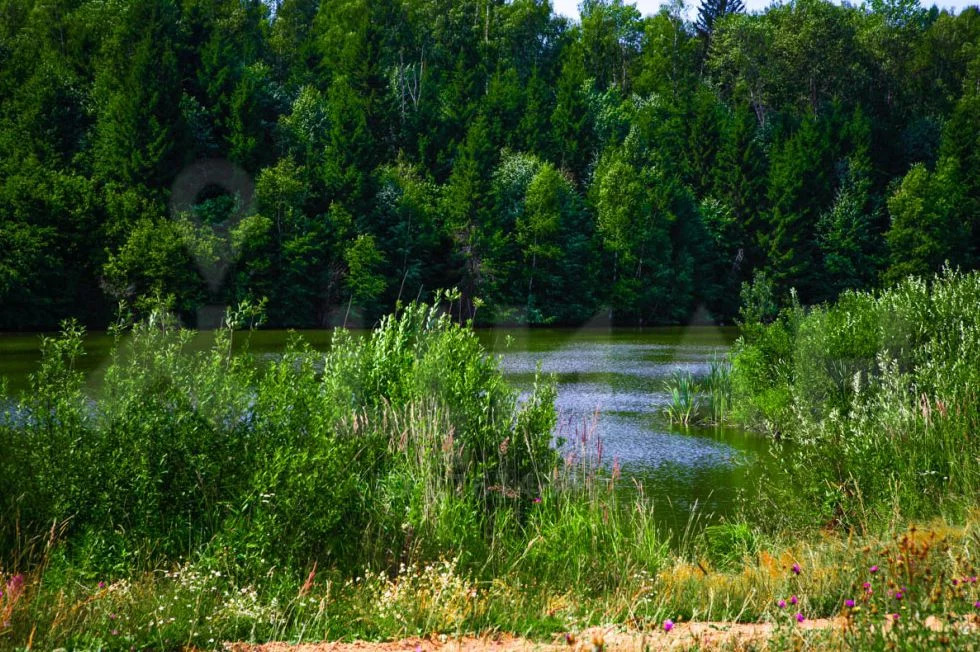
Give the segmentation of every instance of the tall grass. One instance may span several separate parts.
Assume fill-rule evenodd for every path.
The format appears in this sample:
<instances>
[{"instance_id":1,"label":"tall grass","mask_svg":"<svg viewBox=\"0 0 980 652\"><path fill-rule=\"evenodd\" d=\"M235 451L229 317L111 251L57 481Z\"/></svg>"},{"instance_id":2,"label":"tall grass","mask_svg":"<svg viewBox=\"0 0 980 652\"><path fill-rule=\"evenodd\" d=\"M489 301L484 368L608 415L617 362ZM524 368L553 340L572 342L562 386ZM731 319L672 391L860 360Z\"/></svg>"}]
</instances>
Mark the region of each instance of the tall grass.
<instances>
[{"instance_id":1,"label":"tall grass","mask_svg":"<svg viewBox=\"0 0 980 652\"><path fill-rule=\"evenodd\" d=\"M675 372L664 384L664 389L668 396L668 402L662 407L662 413L673 424L684 426L697 425L718 425L726 421L731 409L732 392L731 377L731 365L726 361L714 360L710 362L707 375L696 375L690 372Z\"/></svg>"},{"instance_id":2,"label":"tall grass","mask_svg":"<svg viewBox=\"0 0 980 652\"><path fill-rule=\"evenodd\" d=\"M945 272L931 280L911 278L879 293L846 292L837 303L808 310L793 306L771 325L748 324L733 353L732 389L735 419L776 434L778 451L793 476L792 487L773 487L771 493L782 525L790 520L858 527L891 519L898 513L909 519L944 514L959 519L980 497L980 396L980 273Z\"/></svg>"},{"instance_id":3,"label":"tall grass","mask_svg":"<svg viewBox=\"0 0 980 652\"><path fill-rule=\"evenodd\" d=\"M431 306L412 305L363 338L339 331L328 354L317 353L296 337L281 358L259 364L248 352L232 355L235 326L255 316L243 306L205 351L190 351L191 334L162 312L121 329L102 384L89 394L75 363L83 353L80 329L69 324L60 338L45 339L43 361L27 392L0 402L0 648L218 648L223 641L310 640L511 631L540 636L614 622L650 629L666 619L767 620L779 624L771 648L801 646L794 618L842 615L856 625L824 643L864 648L942 643L910 625L883 627L884 610L895 607L894 585L865 596L866 613L844 609L874 565L915 598L903 614L923 632L926 617L943 615L963 632L980 584L960 581L977 575L978 405L975 389L980 381L980 275L948 273L928 284L914 279L876 295L848 294L836 306L789 310L771 326L747 325L729 366L714 364L706 377L676 379L676 402L688 423L733 420L769 430L790 472L790 483L766 482L758 505L745 505L744 519L689 532L673 547L654 521L658 497L621 489L620 468L604 459L594 419L560 435L571 442L562 455L551 447L556 422L553 381L543 378L521 399L471 332ZM953 516L963 527L934 524L928 532L900 534L907 519ZM791 533L799 525L837 526L805 540ZM778 605L796 595L795 614Z\"/></svg>"},{"instance_id":4,"label":"tall grass","mask_svg":"<svg viewBox=\"0 0 980 652\"><path fill-rule=\"evenodd\" d=\"M541 377L523 398L508 384L473 332L432 306L411 305L363 338L338 330L328 354L316 353L297 336L280 358L260 363L246 351L232 354L236 325L255 316L247 305L234 315L205 350L191 351L193 335L160 310L144 321L120 327L103 383L90 395L76 364L83 352L81 329L69 323L60 337L43 340L43 360L27 392L4 401L0 428L0 572L6 577L26 575L28 588L0 632L23 645L39 627L51 632L44 645L114 646L112 617L98 605L126 605L130 644L158 646L212 645L212 637L273 638L304 621L345 627L344 635L377 636L409 623L443 630L453 623L474 624L467 591L516 576L538 591L561 589L610 600L638 576L655 572L667 559L666 537L653 525L653 501L642 495L621 501L615 488L620 472L601 463L601 443L587 423L575 435L577 454L562 459L551 445L555 428L554 382ZM408 608L426 590L443 591L425 598L440 604ZM501 618L495 603L484 605L486 622ZM508 608L525 599L510 586ZM445 610L458 599L461 613L449 618ZM378 601L391 603L387 616L378 615ZM346 606L324 606L340 594ZM370 620L357 615L362 609L373 610Z\"/></svg>"},{"instance_id":5,"label":"tall grass","mask_svg":"<svg viewBox=\"0 0 980 652\"><path fill-rule=\"evenodd\" d=\"M438 547L443 528L464 540L484 539L498 519L520 521L557 458L549 443L554 422L553 386L542 380L524 401L502 379L495 359L485 354L472 331L456 325L432 306L415 305L386 320L369 337L359 338L339 330L329 353L321 356L296 338L282 357L261 367L248 354L232 355L233 319L204 352L187 352L192 335L161 312L131 327L115 349L103 383L94 397L86 396L75 362L82 353L80 328L69 325L59 339L44 339L42 367L32 378L30 390L6 406L0 424L1 553L8 559L18 542L45 537L53 524L65 524L66 549L97 571L134 562L134 556L167 559L190 556L204 549L233 550L236 564L248 565L261 559L292 563L318 559L337 565L394 562L407 549L421 545L417 532Z\"/></svg>"}]
</instances>

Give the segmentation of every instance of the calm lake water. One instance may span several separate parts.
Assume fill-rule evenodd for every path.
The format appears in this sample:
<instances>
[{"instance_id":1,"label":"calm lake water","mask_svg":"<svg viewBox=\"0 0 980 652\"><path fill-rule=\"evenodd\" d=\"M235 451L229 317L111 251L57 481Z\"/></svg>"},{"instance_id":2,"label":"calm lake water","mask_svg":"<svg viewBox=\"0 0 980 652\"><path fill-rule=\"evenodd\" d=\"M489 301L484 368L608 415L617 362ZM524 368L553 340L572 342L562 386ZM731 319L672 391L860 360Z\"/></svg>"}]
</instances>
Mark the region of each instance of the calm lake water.
<instances>
[{"instance_id":1,"label":"calm lake water","mask_svg":"<svg viewBox=\"0 0 980 652\"><path fill-rule=\"evenodd\" d=\"M519 330L505 329L481 330L479 336L488 349L501 357L501 369L518 388L528 388L539 365L542 372L554 376L558 384L559 435L571 439L594 422L594 431L603 443L603 464L620 463L624 479L634 478L641 482L646 495L653 498L658 520L675 531L684 527L696 507L702 523L729 516L737 509L739 496L752 497L761 475L778 472L765 438L733 429L685 429L671 427L658 412L668 399L663 382L676 371L706 373L711 361L721 359L735 338L735 330L710 327L692 327L671 329ZM37 367L39 335L0 335L0 376L5 376L13 393L27 387L27 375ZM97 386L112 342L106 334L92 333L86 339L86 356L79 362L93 388ZM260 331L252 335L250 349L257 354L275 354L283 349L288 334L281 331ZM331 331L304 331L302 336L318 349L328 348ZM205 346L210 336L201 333L196 344ZM620 482L627 491L631 482Z\"/></svg>"}]
</instances>

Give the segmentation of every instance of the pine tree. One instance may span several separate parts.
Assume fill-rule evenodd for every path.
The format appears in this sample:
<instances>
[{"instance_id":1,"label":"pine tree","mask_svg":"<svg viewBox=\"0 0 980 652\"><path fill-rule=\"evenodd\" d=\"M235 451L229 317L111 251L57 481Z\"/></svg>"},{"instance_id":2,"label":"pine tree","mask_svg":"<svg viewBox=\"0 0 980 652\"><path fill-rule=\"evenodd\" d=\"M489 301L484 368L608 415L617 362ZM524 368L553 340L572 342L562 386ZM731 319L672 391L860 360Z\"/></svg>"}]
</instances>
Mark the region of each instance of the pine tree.
<instances>
[{"instance_id":1,"label":"pine tree","mask_svg":"<svg viewBox=\"0 0 980 652\"><path fill-rule=\"evenodd\" d=\"M169 185L181 166L176 159L182 155L177 145L181 140L180 108L181 86L176 51L179 44L177 32L179 21L177 8L172 0L150 0L123 5L106 49L106 54L97 66L94 92L97 104L98 117L94 128L95 172L99 179L157 188Z\"/></svg>"},{"instance_id":2,"label":"pine tree","mask_svg":"<svg viewBox=\"0 0 980 652\"><path fill-rule=\"evenodd\" d=\"M486 253L486 243L490 193L490 181L494 164L494 151L488 137L487 121L481 114L471 125L464 141L458 149L451 176L443 198L446 227L456 246L456 253L459 259L460 288L467 311L472 315L475 308L475 299L479 297L484 285L484 260Z\"/></svg>"},{"instance_id":3,"label":"pine tree","mask_svg":"<svg viewBox=\"0 0 980 652\"><path fill-rule=\"evenodd\" d=\"M721 145L712 172L713 189L711 195L729 209L735 222L740 225L745 234L740 268L749 270L762 262L762 255L757 242L757 232L765 226L763 218L767 208L766 183L768 168L768 160L763 149L757 121L751 107L741 103L728 118L724 126ZM729 265L736 265L736 260L728 260Z\"/></svg>"},{"instance_id":4,"label":"pine tree","mask_svg":"<svg viewBox=\"0 0 980 652\"><path fill-rule=\"evenodd\" d=\"M815 229L818 218L831 202L833 190L831 175L833 162L827 124L811 114L805 117L801 125L773 156L769 180L768 197L771 208L768 217L768 228L763 237L763 247L768 257L766 262L778 287L785 294L794 286L804 301L810 300L818 288L818 267L815 255L817 250Z\"/></svg>"},{"instance_id":5,"label":"pine tree","mask_svg":"<svg viewBox=\"0 0 980 652\"><path fill-rule=\"evenodd\" d=\"M920 164L913 167L902 181L900 186L887 202L892 224L886 235L889 248L890 264L885 273L885 280L890 283L897 282L909 275L930 276L937 272L947 261L954 266L963 263L968 249L969 226L959 219L958 210L963 200L963 189L958 180L959 168L957 159L945 158L933 173Z\"/></svg>"},{"instance_id":6,"label":"pine tree","mask_svg":"<svg viewBox=\"0 0 980 652\"><path fill-rule=\"evenodd\" d=\"M586 72L581 51L576 47L571 47L563 60L556 90L556 105L551 117L552 131L556 160L562 168L568 170L578 179L583 179L592 155L594 136L592 132L592 118L586 90Z\"/></svg>"},{"instance_id":7,"label":"pine tree","mask_svg":"<svg viewBox=\"0 0 980 652\"><path fill-rule=\"evenodd\" d=\"M714 31L716 22L721 18L729 14L744 12L744 5L742 0L702 0L698 10L698 16L695 23L695 28L699 35L705 40L709 40Z\"/></svg>"}]
</instances>

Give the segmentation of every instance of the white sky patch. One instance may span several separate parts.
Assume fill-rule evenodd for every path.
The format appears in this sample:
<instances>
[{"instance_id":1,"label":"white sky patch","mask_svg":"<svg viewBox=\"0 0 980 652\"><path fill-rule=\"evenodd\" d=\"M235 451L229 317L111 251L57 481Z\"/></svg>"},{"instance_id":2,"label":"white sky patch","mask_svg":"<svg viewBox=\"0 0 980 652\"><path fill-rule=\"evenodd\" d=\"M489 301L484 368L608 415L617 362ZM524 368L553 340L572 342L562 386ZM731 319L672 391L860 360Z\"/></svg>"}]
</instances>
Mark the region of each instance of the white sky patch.
<instances>
[{"instance_id":1,"label":"white sky patch","mask_svg":"<svg viewBox=\"0 0 980 652\"><path fill-rule=\"evenodd\" d=\"M577 20L579 16L578 8L581 0L551 0L555 12ZM934 3L941 8L948 8L959 11L968 6L977 5L977 0L943 0L935 3L927 2L922 2L922 6L930 8ZM643 15L653 14L657 12L662 4L661 0L635 0L634 4ZM747 11L756 11L764 9L774 3L769 0L744 0ZM685 0L686 12L689 17L695 14L699 2L692 0Z\"/></svg>"}]
</instances>

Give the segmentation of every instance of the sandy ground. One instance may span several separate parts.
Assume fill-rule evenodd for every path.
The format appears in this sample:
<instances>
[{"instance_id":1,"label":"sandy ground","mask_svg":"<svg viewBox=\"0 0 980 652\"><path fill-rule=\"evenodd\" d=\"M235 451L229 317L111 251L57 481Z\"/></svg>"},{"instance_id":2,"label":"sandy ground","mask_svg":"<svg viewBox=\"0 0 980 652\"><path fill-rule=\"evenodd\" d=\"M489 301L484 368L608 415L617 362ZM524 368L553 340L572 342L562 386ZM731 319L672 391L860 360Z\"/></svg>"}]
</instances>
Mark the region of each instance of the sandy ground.
<instances>
[{"instance_id":1,"label":"sandy ground","mask_svg":"<svg viewBox=\"0 0 980 652\"><path fill-rule=\"evenodd\" d=\"M772 624L710 623L678 623L669 633L661 631L651 632L627 631L617 627L593 628L577 634L569 640L564 636L557 637L553 642L531 641L509 635L456 639L407 639L383 643L356 642L350 643L330 642L294 645L283 643L270 643L259 645L236 643L226 645L227 652L362 652L367 651L390 652L441 652L526 651L556 652L570 649L577 652L597 650L672 650L725 648L737 650L760 646L772 632ZM802 629L826 629L840 624L831 619L817 619L796 626Z\"/></svg>"}]
</instances>

